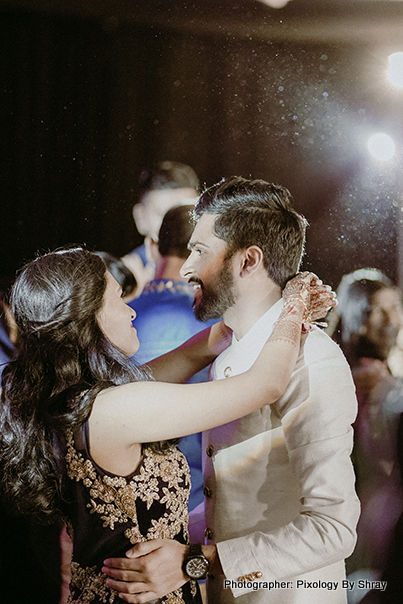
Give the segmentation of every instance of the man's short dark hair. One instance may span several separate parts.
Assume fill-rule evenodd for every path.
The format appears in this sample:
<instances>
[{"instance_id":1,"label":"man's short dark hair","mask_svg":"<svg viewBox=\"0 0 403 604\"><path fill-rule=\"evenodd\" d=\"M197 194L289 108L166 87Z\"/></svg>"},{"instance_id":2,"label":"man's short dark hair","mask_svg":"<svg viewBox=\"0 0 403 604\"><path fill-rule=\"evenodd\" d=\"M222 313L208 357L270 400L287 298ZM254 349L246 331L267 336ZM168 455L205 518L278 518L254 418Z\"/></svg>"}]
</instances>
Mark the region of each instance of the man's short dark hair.
<instances>
[{"instance_id":1,"label":"man's short dark hair","mask_svg":"<svg viewBox=\"0 0 403 604\"><path fill-rule=\"evenodd\" d=\"M140 197L151 191L158 190L170 189L187 188L198 189L199 185L199 180L194 169L185 164L166 160L149 167L144 167L141 171L139 179L140 193Z\"/></svg>"},{"instance_id":2,"label":"man's short dark hair","mask_svg":"<svg viewBox=\"0 0 403 604\"><path fill-rule=\"evenodd\" d=\"M184 205L171 208L165 215L159 233L158 249L161 256L171 256L183 259L187 258L189 254L189 250L187 246L193 230L191 215L195 205Z\"/></svg>"},{"instance_id":3,"label":"man's short dark hair","mask_svg":"<svg viewBox=\"0 0 403 604\"><path fill-rule=\"evenodd\" d=\"M292 197L287 188L260 180L250 180L240 177L230 177L212 186L203 192L194 210L194 218L196 222L204 213L217 214L214 227L215 235L228 244L228 258L238 251L254 245L262 249L264 266L270 278L282 288L290 278L296 274L299 268L304 248L307 221L292 208Z\"/></svg>"}]
</instances>

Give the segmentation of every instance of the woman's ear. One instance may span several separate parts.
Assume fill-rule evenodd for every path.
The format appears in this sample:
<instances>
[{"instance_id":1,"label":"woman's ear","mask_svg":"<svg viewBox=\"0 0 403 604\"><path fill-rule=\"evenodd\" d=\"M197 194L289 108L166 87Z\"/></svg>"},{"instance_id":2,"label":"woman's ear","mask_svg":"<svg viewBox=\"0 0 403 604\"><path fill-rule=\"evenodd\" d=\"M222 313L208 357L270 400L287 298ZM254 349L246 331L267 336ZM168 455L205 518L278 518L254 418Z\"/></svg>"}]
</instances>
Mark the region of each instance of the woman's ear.
<instances>
[{"instance_id":1,"label":"woman's ear","mask_svg":"<svg viewBox=\"0 0 403 604\"><path fill-rule=\"evenodd\" d=\"M257 270L263 266L263 253L261 249L257 246L250 246L241 252L241 266L240 277L246 277L252 275Z\"/></svg>"}]
</instances>

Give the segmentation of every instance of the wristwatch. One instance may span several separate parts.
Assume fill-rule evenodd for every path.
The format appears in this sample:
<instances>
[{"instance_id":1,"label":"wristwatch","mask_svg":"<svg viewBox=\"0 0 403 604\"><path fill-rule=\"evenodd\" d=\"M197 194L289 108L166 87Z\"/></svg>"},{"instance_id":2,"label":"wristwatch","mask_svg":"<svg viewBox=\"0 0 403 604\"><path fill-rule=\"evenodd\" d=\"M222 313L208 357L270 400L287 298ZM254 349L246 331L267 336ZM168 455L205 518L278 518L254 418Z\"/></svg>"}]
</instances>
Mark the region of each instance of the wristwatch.
<instances>
[{"instance_id":1,"label":"wristwatch","mask_svg":"<svg viewBox=\"0 0 403 604\"><path fill-rule=\"evenodd\" d=\"M207 575L209 568L209 562L202 552L202 548L200 542L195 544L190 544L188 552L186 557L184 561L183 568L184 573L191 579L197 580L200 579L204 579Z\"/></svg>"}]
</instances>

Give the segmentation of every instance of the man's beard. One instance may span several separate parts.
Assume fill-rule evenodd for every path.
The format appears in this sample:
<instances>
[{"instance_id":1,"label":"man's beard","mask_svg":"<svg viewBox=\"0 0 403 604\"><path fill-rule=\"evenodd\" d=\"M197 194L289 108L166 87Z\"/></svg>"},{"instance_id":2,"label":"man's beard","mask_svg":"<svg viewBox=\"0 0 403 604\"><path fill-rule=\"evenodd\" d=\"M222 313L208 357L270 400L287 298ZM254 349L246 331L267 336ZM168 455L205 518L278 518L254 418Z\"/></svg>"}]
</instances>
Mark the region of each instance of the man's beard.
<instances>
[{"instance_id":1,"label":"man's beard","mask_svg":"<svg viewBox=\"0 0 403 604\"><path fill-rule=\"evenodd\" d=\"M231 307L235 303L236 299L234 291L234 282L231 268L230 259L226 259L222 267L219 272L208 286L205 286L202 281L197 278L193 278L192 282L199 284L201 288L202 294L200 300L195 300L193 304L194 312L196 318L202 321L207 321L211 319L221 318L227 309Z\"/></svg>"}]
</instances>

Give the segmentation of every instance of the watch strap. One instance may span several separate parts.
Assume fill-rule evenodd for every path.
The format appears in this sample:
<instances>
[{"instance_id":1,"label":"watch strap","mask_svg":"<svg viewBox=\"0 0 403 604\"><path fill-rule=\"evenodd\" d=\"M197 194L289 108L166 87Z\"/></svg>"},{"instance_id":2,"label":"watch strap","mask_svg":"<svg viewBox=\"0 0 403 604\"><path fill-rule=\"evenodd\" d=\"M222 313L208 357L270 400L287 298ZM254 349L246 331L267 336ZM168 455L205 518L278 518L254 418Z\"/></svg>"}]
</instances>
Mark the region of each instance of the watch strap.
<instances>
[{"instance_id":1,"label":"watch strap","mask_svg":"<svg viewBox=\"0 0 403 604\"><path fill-rule=\"evenodd\" d=\"M187 558L192 558L196 556L203 556L202 547L200 543L190 543L188 551Z\"/></svg>"}]
</instances>

